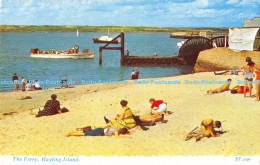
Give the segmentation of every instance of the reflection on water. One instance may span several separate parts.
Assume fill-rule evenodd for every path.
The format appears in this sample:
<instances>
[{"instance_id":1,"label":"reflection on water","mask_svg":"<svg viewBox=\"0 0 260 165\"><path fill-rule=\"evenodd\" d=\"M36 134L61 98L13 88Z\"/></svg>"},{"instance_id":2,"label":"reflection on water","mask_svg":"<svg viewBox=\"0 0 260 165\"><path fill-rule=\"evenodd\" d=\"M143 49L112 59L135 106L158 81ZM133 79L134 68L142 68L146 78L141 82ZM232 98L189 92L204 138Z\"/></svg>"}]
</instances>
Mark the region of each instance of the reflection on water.
<instances>
[{"instance_id":1,"label":"reflection on water","mask_svg":"<svg viewBox=\"0 0 260 165\"><path fill-rule=\"evenodd\" d=\"M23 76L27 80L31 80L36 79L44 81L47 80L53 81L60 80L62 76L67 75L68 79L76 81L77 84L81 84L81 80L123 80L130 79L131 70L138 68L140 72L140 78L148 78L172 76L183 74L191 73L192 68L188 66L158 66L154 67L148 66L140 66L136 67L132 66L120 66L120 52L104 50L103 53L103 65L99 67L99 48L103 44L93 44L92 38L97 37L102 35L102 33L80 33L78 38L75 33L0 33L0 80L11 80L13 73L17 73L19 77ZM125 33L125 50L130 50L130 55L149 56L153 55L156 52L160 56L178 56L177 42L181 40L169 38L169 34ZM79 45L81 50L85 48L95 52L95 58L79 60L75 59L44 59L30 58L29 56L31 48L38 48L41 50L51 50L52 48L56 50L68 50L75 45ZM12 85L0 84L0 91L11 91L13 87ZM57 87L57 85L47 84L43 88L53 87Z\"/></svg>"}]
</instances>

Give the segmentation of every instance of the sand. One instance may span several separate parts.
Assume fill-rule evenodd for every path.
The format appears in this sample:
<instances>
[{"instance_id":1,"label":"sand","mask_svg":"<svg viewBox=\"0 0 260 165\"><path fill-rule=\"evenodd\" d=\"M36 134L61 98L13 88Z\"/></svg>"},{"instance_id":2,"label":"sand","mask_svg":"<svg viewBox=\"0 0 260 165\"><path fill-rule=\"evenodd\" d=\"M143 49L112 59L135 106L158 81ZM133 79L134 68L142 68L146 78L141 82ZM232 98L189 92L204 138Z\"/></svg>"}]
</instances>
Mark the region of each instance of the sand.
<instances>
[{"instance_id":1,"label":"sand","mask_svg":"<svg viewBox=\"0 0 260 165\"><path fill-rule=\"evenodd\" d=\"M39 156L46 155L95 156L99 155L106 156L116 155L123 156L132 156L141 155L148 156L157 155L184 156L191 155L195 156L202 155L220 155L229 156L234 155L249 156L260 155L260 132L259 128L260 122L260 103L251 98L243 98L243 95L237 94L233 95L228 92L212 95L205 95L207 90L219 87L217 84L213 85L206 84L192 85L183 84L185 80L193 81L210 80L223 81L231 77L233 81L231 87L236 85L236 80L243 80L242 76L232 76L226 75L216 76L211 72L206 73L199 73L179 76L153 79L159 81L173 81L177 80L182 83L177 85L155 84L150 85L134 84L132 80L126 85L83 85L68 89L53 89L29 92L9 92L0 94L0 107L1 113L8 112L18 112L17 114L11 115L1 116L0 125L0 155L32 155ZM129 102L128 106L131 108L134 114L144 114L148 113L150 109L150 105L148 101L151 97L164 100L168 103L168 110L174 113L169 116L164 117L168 120L168 124L157 124L156 126L150 127L148 131L135 131L132 136L132 139L119 139L112 137L64 137L68 132L82 126L100 126L104 125L103 115L112 119L117 113L121 113L122 109L119 104L120 100L125 99ZM222 129L227 132L216 138L205 138L196 143L194 138L186 142L183 140L187 133L200 124L202 120L209 118L216 120L224 121ZM56 93L60 102L62 107L68 108L71 112L58 115L37 118L29 113L35 112L44 105L52 93ZM19 99L28 95L33 99L19 100ZM149 82L152 79L144 79Z\"/></svg>"}]
</instances>

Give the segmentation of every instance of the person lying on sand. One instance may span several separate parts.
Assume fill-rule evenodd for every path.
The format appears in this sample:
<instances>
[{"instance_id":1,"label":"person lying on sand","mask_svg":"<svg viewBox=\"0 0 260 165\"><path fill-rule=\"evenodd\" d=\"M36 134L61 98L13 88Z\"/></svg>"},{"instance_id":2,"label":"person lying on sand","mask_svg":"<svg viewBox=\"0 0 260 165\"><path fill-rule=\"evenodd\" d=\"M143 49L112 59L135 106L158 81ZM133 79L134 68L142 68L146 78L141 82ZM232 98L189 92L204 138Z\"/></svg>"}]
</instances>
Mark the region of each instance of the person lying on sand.
<instances>
[{"instance_id":1,"label":"person lying on sand","mask_svg":"<svg viewBox=\"0 0 260 165\"><path fill-rule=\"evenodd\" d=\"M213 90L211 88L208 92L207 90L207 94L210 94L221 93L225 91L228 91L232 80L230 79L227 80L228 83L227 84L223 84L222 86L218 88Z\"/></svg>"},{"instance_id":2,"label":"person lying on sand","mask_svg":"<svg viewBox=\"0 0 260 165\"><path fill-rule=\"evenodd\" d=\"M57 97L57 95L56 94L52 94L51 96L51 100L48 100L45 105L44 108L44 110L39 111L37 115L36 116L36 117L47 116L57 114L59 113L60 114L62 113L60 107L60 103L57 99L56 101Z\"/></svg>"},{"instance_id":3,"label":"person lying on sand","mask_svg":"<svg viewBox=\"0 0 260 165\"><path fill-rule=\"evenodd\" d=\"M163 100L156 100L153 98L152 98L148 101L152 104L151 107L150 114L164 114L168 115L167 108L167 103L163 102Z\"/></svg>"},{"instance_id":4,"label":"person lying on sand","mask_svg":"<svg viewBox=\"0 0 260 165\"><path fill-rule=\"evenodd\" d=\"M216 128L220 128L221 126L221 122L219 121L215 121L212 119L206 119L201 122L201 126L199 127L197 127L192 131L188 134L185 140L186 141L192 138L193 137L197 138L196 139L196 142L200 140L201 138L206 137L219 137L218 133L217 135L215 129Z\"/></svg>"},{"instance_id":5,"label":"person lying on sand","mask_svg":"<svg viewBox=\"0 0 260 165\"><path fill-rule=\"evenodd\" d=\"M141 126L142 130L144 128L145 130L144 126L152 126L157 125L155 124L159 122L164 123L168 122L165 120L164 119L164 114L158 114L154 115L146 114L148 115L144 115L136 116L138 115L133 115L133 117L136 123L136 126ZM110 123L110 120L108 119L104 116L104 121L105 119L106 124ZM118 114L116 118L120 117L120 115L119 116Z\"/></svg>"},{"instance_id":6,"label":"person lying on sand","mask_svg":"<svg viewBox=\"0 0 260 165\"><path fill-rule=\"evenodd\" d=\"M125 100L121 100L120 103L123 109L123 113L121 115L117 115L115 119L110 121L110 123L109 123L111 127L117 127L130 129L136 126L136 123L133 117L133 115L131 109L128 107L127 106L128 102Z\"/></svg>"},{"instance_id":7,"label":"person lying on sand","mask_svg":"<svg viewBox=\"0 0 260 165\"><path fill-rule=\"evenodd\" d=\"M91 130L93 129L87 130L82 130L72 131L70 132L66 135L67 137L72 136L113 136L113 135L117 137L118 137L120 133L123 134L129 133L128 132L127 128L111 127L109 125L102 128L98 128Z\"/></svg>"},{"instance_id":8,"label":"person lying on sand","mask_svg":"<svg viewBox=\"0 0 260 165\"><path fill-rule=\"evenodd\" d=\"M237 85L232 88L230 89L232 90L230 90L232 94L239 93L244 93L244 86ZM248 86L246 90L249 90L249 88Z\"/></svg>"}]
</instances>

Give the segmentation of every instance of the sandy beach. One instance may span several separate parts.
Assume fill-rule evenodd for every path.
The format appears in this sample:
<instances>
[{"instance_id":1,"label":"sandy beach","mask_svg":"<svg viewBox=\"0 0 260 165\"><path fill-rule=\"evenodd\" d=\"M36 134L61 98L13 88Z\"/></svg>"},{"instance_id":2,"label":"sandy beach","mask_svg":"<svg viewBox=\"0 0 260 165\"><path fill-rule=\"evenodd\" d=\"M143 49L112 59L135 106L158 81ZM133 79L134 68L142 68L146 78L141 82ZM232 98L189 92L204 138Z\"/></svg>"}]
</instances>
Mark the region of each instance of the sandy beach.
<instances>
[{"instance_id":1,"label":"sandy beach","mask_svg":"<svg viewBox=\"0 0 260 165\"><path fill-rule=\"evenodd\" d=\"M207 72L171 77L151 79L145 79L145 81L180 81L181 84L135 84L132 80L126 85L82 85L67 89L51 89L39 91L27 92L14 92L0 93L0 108L1 114L9 112L18 112L17 114L11 115L1 115L0 126L0 155L32 155L36 156L65 155L76 156L80 155L89 156L98 156L96 155L109 156L115 155L124 156L134 156L139 155L150 156L155 155L186 156L190 155L195 156L202 155L229 156L233 155L250 156L260 155L260 135L259 124L260 110L259 112L260 103L251 98L243 98L243 94L232 94L228 91L220 94L210 95L206 95L207 90L221 86L217 84L184 84L185 80L192 81L197 80L214 81L224 81L231 77L232 81L231 87L235 86L238 80L243 80L242 74L238 76L230 75L221 75L217 76L212 72ZM126 99L130 108L134 114L147 114L150 109L150 103L147 101L152 97L163 100L168 103L168 110L174 113L164 118L169 122L150 127L148 131L137 131L132 134L132 139L119 139L112 137L64 137L68 132L77 128L88 125L95 126L102 126L105 124L103 117L113 118L116 114L121 113L122 109L119 103L121 99ZM222 123L222 129L227 132L216 138L204 138L196 144L195 139L185 142L184 138L191 130L200 125L201 121L210 118L215 120L226 121ZM37 112L40 107L41 109L52 93L57 94L62 107L68 108L71 112L58 115L37 118L30 113ZM32 99L20 100L21 98L28 96L32 97Z\"/></svg>"}]
</instances>

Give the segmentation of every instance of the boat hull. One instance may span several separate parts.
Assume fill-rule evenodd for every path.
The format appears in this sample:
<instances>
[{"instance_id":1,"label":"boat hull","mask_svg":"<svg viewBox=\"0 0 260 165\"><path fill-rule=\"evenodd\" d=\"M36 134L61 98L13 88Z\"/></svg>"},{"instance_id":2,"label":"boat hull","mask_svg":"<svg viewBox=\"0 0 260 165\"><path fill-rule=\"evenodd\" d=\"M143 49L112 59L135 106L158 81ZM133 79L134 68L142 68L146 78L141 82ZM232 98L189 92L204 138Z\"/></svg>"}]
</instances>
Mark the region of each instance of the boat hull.
<instances>
[{"instance_id":1,"label":"boat hull","mask_svg":"<svg viewBox=\"0 0 260 165\"><path fill-rule=\"evenodd\" d=\"M37 58L60 58L75 59L93 59L94 57L94 52L82 53L81 51L80 53L70 54L31 54L30 57Z\"/></svg>"},{"instance_id":2,"label":"boat hull","mask_svg":"<svg viewBox=\"0 0 260 165\"><path fill-rule=\"evenodd\" d=\"M93 42L96 43L104 43L117 44L119 43L118 40L111 41L107 41L101 40L98 38L93 38Z\"/></svg>"}]
</instances>

